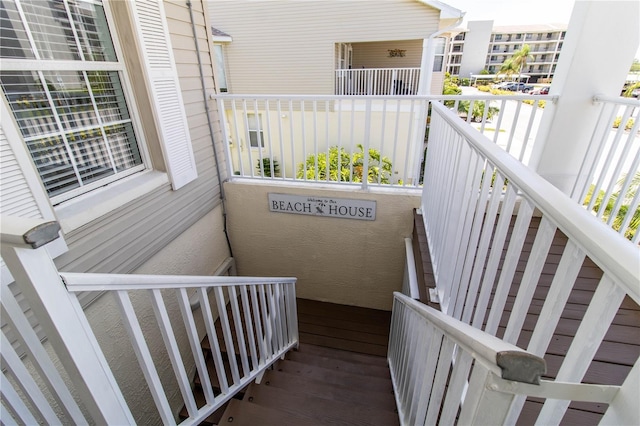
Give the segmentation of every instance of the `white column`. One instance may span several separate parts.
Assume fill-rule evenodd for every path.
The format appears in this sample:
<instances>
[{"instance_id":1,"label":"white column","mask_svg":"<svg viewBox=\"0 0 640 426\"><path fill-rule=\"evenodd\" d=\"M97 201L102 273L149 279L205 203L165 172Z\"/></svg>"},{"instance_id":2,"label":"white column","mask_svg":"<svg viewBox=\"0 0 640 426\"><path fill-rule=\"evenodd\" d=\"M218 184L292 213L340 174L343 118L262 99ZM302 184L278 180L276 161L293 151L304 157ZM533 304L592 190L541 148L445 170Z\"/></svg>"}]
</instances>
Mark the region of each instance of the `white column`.
<instances>
[{"instance_id":1,"label":"white column","mask_svg":"<svg viewBox=\"0 0 640 426\"><path fill-rule=\"evenodd\" d=\"M423 47L419 82L417 95L429 95L431 91L431 84L433 72L434 56L434 37L423 39Z\"/></svg>"},{"instance_id":2,"label":"white column","mask_svg":"<svg viewBox=\"0 0 640 426\"><path fill-rule=\"evenodd\" d=\"M548 101L541 123L530 164L538 173L568 195L576 179L597 119L599 107L592 102L594 95L619 96L639 44L640 32L640 3L635 1L576 1L570 21L561 54L549 93L561 96L554 106Z\"/></svg>"}]
</instances>

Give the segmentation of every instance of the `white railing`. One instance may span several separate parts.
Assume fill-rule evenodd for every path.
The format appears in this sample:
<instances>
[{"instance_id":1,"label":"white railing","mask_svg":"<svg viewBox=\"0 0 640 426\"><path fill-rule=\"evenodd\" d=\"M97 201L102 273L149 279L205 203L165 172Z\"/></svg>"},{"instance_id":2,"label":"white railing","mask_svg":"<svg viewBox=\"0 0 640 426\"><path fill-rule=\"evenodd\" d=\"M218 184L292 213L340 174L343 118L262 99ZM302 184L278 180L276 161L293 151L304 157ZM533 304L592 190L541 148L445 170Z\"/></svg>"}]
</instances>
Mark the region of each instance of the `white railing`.
<instances>
[{"instance_id":1,"label":"white railing","mask_svg":"<svg viewBox=\"0 0 640 426\"><path fill-rule=\"evenodd\" d=\"M504 425L509 406L518 392L507 393L497 388L496 384L516 384L524 389L537 387L540 383L540 376L546 372L545 361L497 338L459 321L399 293L395 293L394 298L388 356L389 364L401 425L448 425L456 423L464 425Z\"/></svg>"},{"instance_id":2,"label":"white railing","mask_svg":"<svg viewBox=\"0 0 640 426\"><path fill-rule=\"evenodd\" d=\"M601 105L600 113L577 181L572 192L572 198L586 207L590 211L620 233L637 244L640 243L640 234L636 231L640 224L640 100L634 99L597 97L593 100Z\"/></svg>"},{"instance_id":3,"label":"white railing","mask_svg":"<svg viewBox=\"0 0 640 426\"><path fill-rule=\"evenodd\" d=\"M413 243L411 238L405 238L405 267L403 279L402 293L415 300L420 300L420 294L414 253L413 248Z\"/></svg>"},{"instance_id":4,"label":"white railing","mask_svg":"<svg viewBox=\"0 0 640 426\"><path fill-rule=\"evenodd\" d=\"M27 355L22 361L2 332L2 424L22 423L73 424L134 424L137 408L127 397L138 398L147 391L135 387L124 371L112 371L104 353L111 353L110 361L130 372L137 372L133 365L122 365L124 359L137 360L153 401L147 408L155 403L159 420L164 424L177 424L176 414L183 403L189 415L181 425L199 424L250 382L261 377L264 371L298 343L297 318L295 300L295 278L208 277L59 273L42 244L57 238L59 227L55 222L43 224L35 221L2 217L2 256L47 337L47 342L41 343L8 286L2 286L2 312ZM96 320L90 323L75 294L88 291L105 292L112 296L118 309L101 311ZM131 346L110 347L114 344L100 341L94 336L117 333L119 326L129 334ZM206 402L197 403L191 382L196 370ZM56 365L56 358L62 363L71 380L66 382ZM210 349L202 349L201 341L206 334ZM192 298L197 299L199 312L192 310ZM180 393L180 402L168 396ZM127 356L132 347L135 355Z\"/></svg>"},{"instance_id":5,"label":"white railing","mask_svg":"<svg viewBox=\"0 0 640 426\"><path fill-rule=\"evenodd\" d=\"M634 244L611 230L550 184L482 136L460 125L459 118L442 105L433 104L422 208L439 299L444 313L493 335L500 334L505 343L516 344L520 336L555 235L562 232L569 239L561 254L553 253L560 259L539 312L539 318L525 350L537 356L544 356L584 262L589 259L603 272L592 298L557 372L556 380L569 383L576 388L562 398L548 396L536 421L540 424L558 424L572 399L579 399L581 382L626 295L636 304L640 303L640 280L637 269L640 253ZM539 222L530 255L522 255L524 243L534 216ZM618 395L621 399L627 397L640 364L635 360L635 365ZM516 422L525 398L517 397L511 405L507 423ZM610 405L604 419L631 412L619 408L619 401ZM515 294L509 310L505 310L507 299ZM521 275L515 280L517 269Z\"/></svg>"},{"instance_id":6,"label":"white railing","mask_svg":"<svg viewBox=\"0 0 640 426\"><path fill-rule=\"evenodd\" d=\"M390 95L413 95L417 94L420 77L420 67L416 68L399 68L347 69L339 69L335 71L335 82L336 86L335 91L335 95L371 95L375 96Z\"/></svg>"},{"instance_id":7,"label":"white railing","mask_svg":"<svg viewBox=\"0 0 640 426\"><path fill-rule=\"evenodd\" d=\"M366 186L389 186L413 188L421 185L422 163L426 147L425 136L429 130L429 111L431 102L444 102L470 124L520 160L527 162L535 139L542 110L536 106L539 102L555 99L547 96L511 95L504 96L480 95L415 97L279 96L257 95L218 95L217 99L219 111L223 111L223 137L227 142L227 156L236 176L254 179L299 181L332 184ZM535 106L524 104L525 99L533 101Z\"/></svg>"}]
</instances>

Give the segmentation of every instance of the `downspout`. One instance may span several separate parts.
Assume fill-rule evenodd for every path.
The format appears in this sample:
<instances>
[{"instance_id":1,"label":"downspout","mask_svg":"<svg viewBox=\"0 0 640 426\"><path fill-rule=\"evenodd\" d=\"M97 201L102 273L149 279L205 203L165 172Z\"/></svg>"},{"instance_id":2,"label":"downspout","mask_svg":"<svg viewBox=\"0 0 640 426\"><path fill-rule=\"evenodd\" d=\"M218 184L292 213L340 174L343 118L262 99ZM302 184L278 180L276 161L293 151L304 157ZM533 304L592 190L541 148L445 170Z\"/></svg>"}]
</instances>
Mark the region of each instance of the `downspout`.
<instances>
[{"instance_id":1,"label":"downspout","mask_svg":"<svg viewBox=\"0 0 640 426\"><path fill-rule=\"evenodd\" d=\"M417 94L420 95L425 96L429 94L432 80L434 57L434 39L449 30L461 24L465 15L464 11L456 22L446 27L431 34L428 38L423 40L423 51L421 63L421 76Z\"/></svg>"},{"instance_id":2,"label":"downspout","mask_svg":"<svg viewBox=\"0 0 640 426\"><path fill-rule=\"evenodd\" d=\"M219 193L219 198L222 206L223 224L223 231L225 235L230 257L233 257L233 253L227 228L227 216L225 202L225 196L223 182L221 175L218 155L216 150L213 125L211 119L210 109L208 104L209 98L206 89L202 62L200 56L200 52L192 6L192 2L188 1L186 4L189 10L191 24L192 30L198 62L198 66L202 89L202 93L210 136L212 145L218 181L220 190Z\"/></svg>"}]
</instances>

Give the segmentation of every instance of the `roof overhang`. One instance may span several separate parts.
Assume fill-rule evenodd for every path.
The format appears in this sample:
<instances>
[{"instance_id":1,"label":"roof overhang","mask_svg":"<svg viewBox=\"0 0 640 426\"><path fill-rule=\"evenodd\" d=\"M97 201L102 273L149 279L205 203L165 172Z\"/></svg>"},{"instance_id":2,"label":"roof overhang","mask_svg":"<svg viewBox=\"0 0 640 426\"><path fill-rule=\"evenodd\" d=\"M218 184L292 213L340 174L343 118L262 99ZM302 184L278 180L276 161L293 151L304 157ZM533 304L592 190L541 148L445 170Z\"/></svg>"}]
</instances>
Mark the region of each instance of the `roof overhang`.
<instances>
[{"instance_id":1,"label":"roof overhang","mask_svg":"<svg viewBox=\"0 0 640 426\"><path fill-rule=\"evenodd\" d=\"M430 6L441 11L440 16L441 20L456 20L464 16L464 12L438 0L417 0L426 5Z\"/></svg>"}]
</instances>

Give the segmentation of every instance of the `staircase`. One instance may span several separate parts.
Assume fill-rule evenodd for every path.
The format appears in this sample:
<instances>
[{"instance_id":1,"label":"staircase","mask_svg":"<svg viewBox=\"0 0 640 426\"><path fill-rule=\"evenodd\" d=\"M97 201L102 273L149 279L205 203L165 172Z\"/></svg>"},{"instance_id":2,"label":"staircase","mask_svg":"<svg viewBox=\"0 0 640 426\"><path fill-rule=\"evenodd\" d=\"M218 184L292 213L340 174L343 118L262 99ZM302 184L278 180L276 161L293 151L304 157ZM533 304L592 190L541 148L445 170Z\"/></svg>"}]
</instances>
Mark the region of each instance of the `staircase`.
<instances>
[{"instance_id":1,"label":"staircase","mask_svg":"<svg viewBox=\"0 0 640 426\"><path fill-rule=\"evenodd\" d=\"M357 425L392 425L399 424L389 371L386 358L380 355L386 352L389 316L387 312L305 300L298 300L300 335L301 342L298 350L288 352L283 360L279 360L263 377L260 383L252 383L206 420L202 425L322 425L326 424ZM218 394L216 377L211 377L214 390ZM194 383L197 389L200 383L196 376ZM200 397L199 405L204 405L204 397ZM208 348L208 341L204 339L203 347Z\"/></svg>"}]
</instances>

